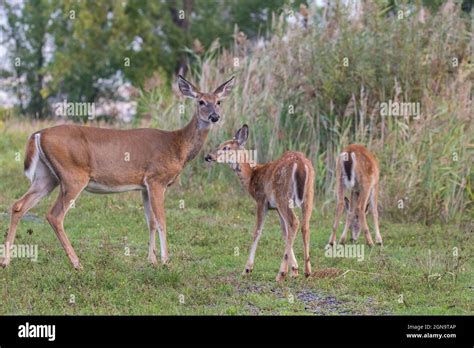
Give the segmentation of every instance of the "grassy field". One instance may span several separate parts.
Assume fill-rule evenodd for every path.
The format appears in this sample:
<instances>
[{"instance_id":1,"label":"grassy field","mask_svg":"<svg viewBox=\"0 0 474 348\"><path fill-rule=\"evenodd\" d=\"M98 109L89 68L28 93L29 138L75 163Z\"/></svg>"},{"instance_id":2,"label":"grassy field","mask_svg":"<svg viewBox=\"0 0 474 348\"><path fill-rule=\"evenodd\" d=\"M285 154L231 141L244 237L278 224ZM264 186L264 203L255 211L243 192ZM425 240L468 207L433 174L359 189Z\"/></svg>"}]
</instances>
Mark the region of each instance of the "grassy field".
<instances>
[{"instance_id":1,"label":"grassy field","mask_svg":"<svg viewBox=\"0 0 474 348\"><path fill-rule=\"evenodd\" d=\"M241 276L248 254L254 222L254 202L239 186L235 177L230 180L195 180L170 188L167 195L167 224L171 263L169 267L153 267L147 263L148 235L140 194L98 195L83 193L65 219L65 229L84 267L82 272L74 271L54 233L44 217L57 194L57 190L30 211L19 225L16 244L38 244L39 256L37 262L26 259L13 259L9 268L0 270L0 314L167 314L288 315L305 314L332 315L345 314L473 314L473 261L472 224L440 225L403 224L381 218L381 230L385 243L384 247L365 248L364 260L325 257L324 248L328 238L333 217L331 204L315 204L311 227L312 266L317 275L306 279L302 276L278 284L274 281L283 254L283 243L276 213L269 213L258 249L254 271L249 277ZM28 180L22 174L22 160L27 131L4 131L0 139L0 229L5 234L9 225L8 207L28 189ZM298 261L302 266L302 242L299 234L294 245ZM15 161L16 152L21 152L21 161ZM199 165L205 172L206 166L203 160ZM201 155L194 161L202 161Z\"/></svg>"}]
</instances>

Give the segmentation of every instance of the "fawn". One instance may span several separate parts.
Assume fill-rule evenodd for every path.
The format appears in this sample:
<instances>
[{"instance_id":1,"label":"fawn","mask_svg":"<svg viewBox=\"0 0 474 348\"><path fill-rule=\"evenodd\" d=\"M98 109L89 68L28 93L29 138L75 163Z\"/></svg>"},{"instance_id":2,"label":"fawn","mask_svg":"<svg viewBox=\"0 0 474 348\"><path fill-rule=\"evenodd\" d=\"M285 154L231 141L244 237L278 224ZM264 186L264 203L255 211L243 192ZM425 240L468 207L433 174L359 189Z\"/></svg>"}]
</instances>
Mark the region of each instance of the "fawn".
<instances>
[{"instance_id":1,"label":"fawn","mask_svg":"<svg viewBox=\"0 0 474 348\"><path fill-rule=\"evenodd\" d=\"M329 244L332 245L336 242L336 233L339 223L340 218L345 205L347 216L345 226L341 237L339 243L345 243L348 230L351 229L352 237L353 241L357 240L360 233L361 227L364 232L367 244L373 247L373 242L369 230L366 219L369 198L373 218L377 244L383 244L379 229L378 208L379 174L379 165L375 157L364 145L353 144L344 148L336 163L336 181L337 203L336 213L332 233L329 240ZM350 200L344 196L344 189L350 190L351 194Z\"/></svg>"},{"instance_id":2,"label":"fawn","mask_svg":"<svg viewBox=\"0 0 474 348\"><path fill-rule=\"evenodd\" d=\"M248 159L249 155L244 146L248 138L249 130L247 125L243 125L237 132L232 140L226 141L219 146L215 151L208 154L204 159L209 162L227 162L239 178L243 186L247 190L257 203L256 215L257 219L248 261L243 274L248 274L252 271L258 242L262 232L265 217L269 209L276 209L279 214L283 237L285 241L285 252L276 281L282 281L288 273L288 259L291 267L291 276L298 276L298 265L293 250L293 244L299 225L298 216L293 212L293 207L301 207L303 222L301 228L303 237L305 276L308 277L311 273L311 268L309 250L309 243L310 235L309 224L313 206L313 194L314 172L312 164L301 152L286 151L280 159L264 164L251 163Z\"/></svg>"}]
</instances>

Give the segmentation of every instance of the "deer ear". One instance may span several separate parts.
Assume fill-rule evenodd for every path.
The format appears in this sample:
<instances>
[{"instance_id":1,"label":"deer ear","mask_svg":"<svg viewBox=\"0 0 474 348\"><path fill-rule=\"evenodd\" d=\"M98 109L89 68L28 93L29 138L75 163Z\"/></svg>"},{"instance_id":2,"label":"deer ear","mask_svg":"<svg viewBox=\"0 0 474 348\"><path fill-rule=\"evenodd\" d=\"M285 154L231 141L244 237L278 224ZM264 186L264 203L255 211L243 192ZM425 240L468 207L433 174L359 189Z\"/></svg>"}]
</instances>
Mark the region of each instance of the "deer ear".
<instances>
[{"instance_id":1,"label":"deer ear","mask_svg":"<svg viewBox=\"0 0 474 348\"><path fill-rule=\"evenodd\" d=\"M185 79L180 75L178 75L178 80L177 80L179 88L182 94L187 97L193 98L197 98L199 93L195 86Z\"/></svg>"},{"instance_id":2,"label":"deer ear","mask_svg":"<svg viewBox=\"0 0 474 348\"><path fill-rule=\"evenodd\" d=\"M238 142L240 146L244 146L248 138L249 130L247 125L245 123L236 133L234 137L234 139Z\"/></svg>"},{"instance_id":3,"label":"deer ear","mask_svg":"<svg viewBox=\"0 0 474 348\"><path fill-rule=\"evenodd\" d=\"M219 98L224 98L228 96L231 92L233 88L235 79L235 76L233 76L233 77L218 87L214 92L215 95Z\"/></svg>"},{"instance_id":4,"label":"deer ear","mask_svg":"<svg viewBox=\"0 0 474 348\"><path fill-rule=\"evenodd\" d=\"M350 206L349 199L346 197L344 197L344 204L346 212L348 212L350 208Z\"/></svg>"}]
</instances>

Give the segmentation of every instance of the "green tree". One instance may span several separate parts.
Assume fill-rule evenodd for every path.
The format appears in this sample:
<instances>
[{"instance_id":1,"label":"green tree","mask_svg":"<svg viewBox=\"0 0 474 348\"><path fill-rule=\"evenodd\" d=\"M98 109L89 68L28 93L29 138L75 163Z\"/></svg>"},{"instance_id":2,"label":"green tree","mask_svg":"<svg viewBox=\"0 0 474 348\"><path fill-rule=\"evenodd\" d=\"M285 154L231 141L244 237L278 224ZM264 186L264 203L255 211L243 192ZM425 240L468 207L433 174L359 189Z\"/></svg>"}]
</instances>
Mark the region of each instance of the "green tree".
<instances>
[{"instance_id":1,"label":"green tree","mask_svg":"<svg viewBox=\"0 0 474 348\"><path fill-rule=\"evenodd\" d=\"M49 25L50 10L49 1L45 0L32 0L24 3L23 7L18 4L5 3L4 7L7 23L0 28L3 39L3 43L9 48L8 57L13 68L13 72L3 72L2 75L6 77L14 77L16 82L12 88L20 103L19 107L22 114L30 114L37 118L43 118L46 116L47 106L46 101L42 93L44 85L44 73L45 57L44 53Z\"/></svg>"},{"instance_id":2,"label":"green tree","mask_svg":"<svg viewBox=\"0 0 474 348\"><path fill-rule=\"evenodd\" d=\"M48 66L48 70L51 74L52 80L48 87L48 96L55 96L66 95L69 101L85 101L92 102L97 99L101 91L100 85L97 83L102 79L108 79L127 67L129 61L126 59L127 45L130 40L127 31L127 22L123 6L120 2L112 0L96 1L77 1L67 0L58 4L52 26L55 48L53 58Z\"/></svg>"},{"instance_id":3,"label":"green tree","mask_svg":"<svg viewBox=\"0 0 474 348\"><path fill-rule=\"evenodd\" d=\"M269 26L272 12L282 9L287 0L266 0L262 1L242 0L179 0L157 1L135 0L97 0L30 0L20 3L11 1L6 4L8 22L2 29L11 45L10 58L20 57L23 65L14 67L14 75L25 80L15 92L22 101L28 100L22 107L23 112L42 117L46 115L47 102L65 98L69 101L93 102L103 95L113 96L114 88L107 88L103 82L113 79L130 81L134 86L140 86L158 70L165 78L171 78L178 71L193 63L185 49L191 47L197 39L206 50L218 37L222 46L229 47L233 41L234 26L239 27L250 39L264 32ZM45 49L52 52L45 57Z\"/></svg>"}]
</instances>

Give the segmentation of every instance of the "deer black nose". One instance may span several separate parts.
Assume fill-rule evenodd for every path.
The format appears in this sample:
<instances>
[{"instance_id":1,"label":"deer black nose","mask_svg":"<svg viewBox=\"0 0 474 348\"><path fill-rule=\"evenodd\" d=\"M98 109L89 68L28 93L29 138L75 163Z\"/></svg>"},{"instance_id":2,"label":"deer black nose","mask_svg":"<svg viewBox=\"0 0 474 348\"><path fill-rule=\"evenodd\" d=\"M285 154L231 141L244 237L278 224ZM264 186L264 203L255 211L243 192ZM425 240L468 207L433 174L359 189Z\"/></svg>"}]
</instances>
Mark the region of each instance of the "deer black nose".
<instances>
[{"instance_id":1,"label":"deer black nose","mask_svg":"<svg viewBox=\"0 0 474 348\"><path fill-rule=\"evenodd\" d=\"M209 119L214 123L218 121L220 117L219 116L217 113L213 113L209 115Z\"/></svg>"},{"instance_id":2,"label":"deer black nose","mask_svg":"<svg viewBox=\"0 0 474 348\"><path fill-rule=\"evenodd\" d=\"M209 155L206 155L204 159L206 160L204 161L211 162L212 161L212 157L208 154Z\"/></svg>"}]
</instances>

